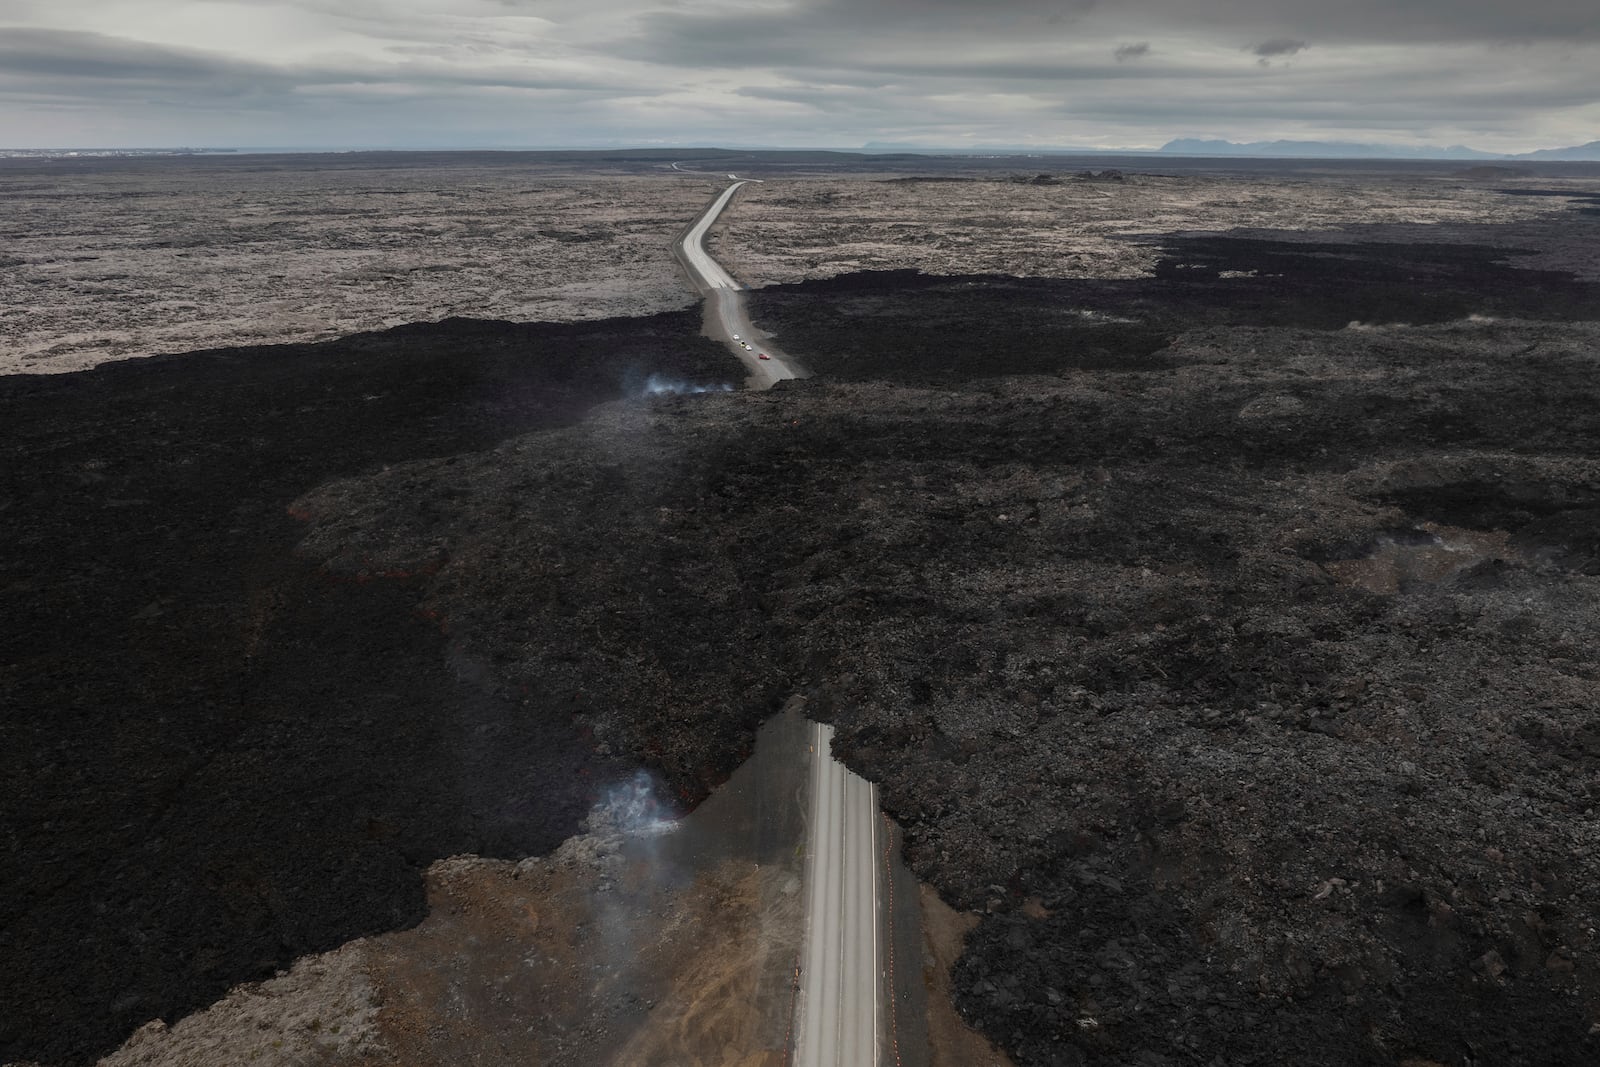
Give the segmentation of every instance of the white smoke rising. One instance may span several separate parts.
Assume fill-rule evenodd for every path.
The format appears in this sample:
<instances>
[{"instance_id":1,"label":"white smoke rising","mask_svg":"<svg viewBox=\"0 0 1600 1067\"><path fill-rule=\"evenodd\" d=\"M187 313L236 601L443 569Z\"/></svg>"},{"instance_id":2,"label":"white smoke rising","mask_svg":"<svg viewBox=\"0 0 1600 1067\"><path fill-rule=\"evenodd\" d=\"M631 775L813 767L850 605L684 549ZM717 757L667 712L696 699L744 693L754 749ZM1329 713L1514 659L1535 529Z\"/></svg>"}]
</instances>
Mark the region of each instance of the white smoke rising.
<instances>
[{"instance_id":1,"label":"white smoke rising","mask_svg":"<svg viewBox=\"0 0 1600 1067\"><path fill-rule=\"evenodd\" d=\"M673 832L679 828L679 817L670 804L658 798L653 778L646 771L638 770L630 780L609 787L595 806L590 818L591 829L601 822L626 837L652 837Z\"/></svg>"},{"instance_id":2,"label":"white smoke rising","mask_svg":"<svg viewBox=\"0 0 1600 1067\"><path fill-rule=\"evenodd\" d=\"M653 396L666 395L691 395L698 394L732 392L735 387L730 383L699 384L668 378L658 374L651 374L644 385L644 394Z\"/></svg>"}]
</instances>

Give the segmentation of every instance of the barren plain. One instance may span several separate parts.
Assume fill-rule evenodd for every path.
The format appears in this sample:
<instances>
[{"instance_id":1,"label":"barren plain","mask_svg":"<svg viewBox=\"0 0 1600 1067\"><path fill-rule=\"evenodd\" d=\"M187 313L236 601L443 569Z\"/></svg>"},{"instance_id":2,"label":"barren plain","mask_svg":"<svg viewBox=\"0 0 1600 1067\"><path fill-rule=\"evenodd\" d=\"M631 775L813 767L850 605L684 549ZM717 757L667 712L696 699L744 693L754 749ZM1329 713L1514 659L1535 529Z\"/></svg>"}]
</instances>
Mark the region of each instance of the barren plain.
<instances>
[{"instance_id":1,"label":"barren plain","mask_svg":"<svg viewBox=\"0 0 1600 1067\"><path fill-rule=\"evenodd\" d=\"M955 1001L943 1055L1031 1064L1577 1067L1600 1059L1599 682L1587 652L1599 640L1600 176L1459 174L1446 168L1113 175L1027 163L712 164L696 175L638 158L600 169L589 192L571 171L352 160L274 178L300 189L470 186L483 203L568 195L596 241L534 245L545 286L625 257L644 317L588 318L575 290L506 296L568 323L468 321L470 271L427 291L361 278L343 295L378 314L390 289L421 323L321 342L123 359L83 372L0 376L4 633L0 811L9 861L0 890L0 1060L80 1065L134 1038L113 1063L201 1063L213 1052L261 1063L554 1062L599 1046L572 1027L624 1002L572 980L593 934L576 891L610 870L591 812L606 789L648 767L682 805L698 804L742 762L759 724L795 695L835 726L846 761L879 784L913 870L943 902L928 988ZM751 284L752 315L818 374L764 393L647 396L649 376L714 383L738 372L668 289L670 240L728 168L765 178L736 201L717 253ZM116 345L122 296L202 285L188 264L117 290L72 293L64 243L41 242L0 276L58 311L16 334L56 371L108 357L64 328L73 305ZM704 870L700 896L638 886L651 928L709 950L671 966L727 959L698 906L720 899L739 930L756 874L735 864ZM716 984L710 971L608 1019L603 1047L636 1063L715 1055L671 1044L698 1005L666 992ZM96 172L52 187L83 249L129 228ZM195 218L232 196L224 168L182 177ZM224 344L198 310L182 326L194 347ZM718 1047L722 1062L762 1062L754 1037ZM287 343L303 325L281 321L250 337ZM218 330L251 330L247 294ZM290 301L316 299L310 258ZM268 251L234 273L270 274ZM347 237L382 262L376 236Z\"/></svg>"},{"instance_id":2,"label":"barren plain","mask_svg":"<svg viewBox=\"0 0 1600 1067\"><path fill-rule=\"evenodd\" d=\"M696 303L670 254L670 241L723 184L724 171L642 163L586 170L553 162L419 161L382 154L346 162L339 157L104 161L78 168L64 162L6 161L0 168L0 372L72 372L109 360L226 346L306 342L454 316L532 321L581 321L680 310ZM1562 200L1498 195L1498 183L1443 175L1304 175L1129 174L1121 180L1078 180L1072 171L1035 185L1003 166L944 163L935 182L897 174L880 163L850 177L804 169L746 189L711 244L716 255L751 286L819 279L859 270L912 269L939 274L1128 278L1149 274L1160 255L1145 239L1175 232L1249 228L1330 231L1395 222L1482 225L1557 216ZM1583 183L1557 177L1539 185L1583 189Z\"/></svg>"},{"instance_id":3,"label":"barren plain","mask_svg":"<svg viewBox=\"0 0 1600 1067\"><path fill-rule=\"evenodd\" d=\"M1070 172L1042 185L994 174L960 180L815 180L749 188L723 227L714 251L741 279L754 286L805 281L864 270L911 269L942 275L988 274L1048 278L1133 278L1150 275L1162 255L1153 237L1193 232L1334 231L1393 223L1488 225L1549 216L1561 204L1498 195L1495 186L1465 179L1402 177L1376 181L1370 176L1313 179L1266 175L1249 181L1203 174L1108 174L1102 168L1086 178Z\"/></svg>"},{"instance_id":4,"label":"barren plain","mask_svg":"<svg viewBox=\"0 0 1600 1067\"><path fill-rule=\"evenodd\" d=\"M163 166L159 161L64 176L45 164L0 168L0 228L7 251L0 255L0 371L58 372L78 370L106 360L233 345L303 342L453 316L539 321L592 320L681 309L696 303L670 255L670 240L702 206L713 186L705 180L541 172L491 166L326 168L287 166L264 157L223 171Z\"/></svg>"}]
</instances>

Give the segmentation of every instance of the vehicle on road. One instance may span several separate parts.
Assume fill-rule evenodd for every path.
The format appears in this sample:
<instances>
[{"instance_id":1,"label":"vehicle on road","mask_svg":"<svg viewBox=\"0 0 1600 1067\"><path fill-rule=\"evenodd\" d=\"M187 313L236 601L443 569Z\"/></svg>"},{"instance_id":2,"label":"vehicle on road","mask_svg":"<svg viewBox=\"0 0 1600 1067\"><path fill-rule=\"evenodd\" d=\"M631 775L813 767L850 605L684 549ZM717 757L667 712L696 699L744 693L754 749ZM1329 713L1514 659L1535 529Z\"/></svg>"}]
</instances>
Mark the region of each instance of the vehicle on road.
<instances>
[{"instance_id":1,"label":"vehicle on road","mask_svg":"<svg viewBox=\"0 0 1600 1067\"><path fill-rule=\"evenodd\" d=\"M763 360L770 360L771 357L766 353L758 353L758 359Z\"/></svg>"}]
</instances>

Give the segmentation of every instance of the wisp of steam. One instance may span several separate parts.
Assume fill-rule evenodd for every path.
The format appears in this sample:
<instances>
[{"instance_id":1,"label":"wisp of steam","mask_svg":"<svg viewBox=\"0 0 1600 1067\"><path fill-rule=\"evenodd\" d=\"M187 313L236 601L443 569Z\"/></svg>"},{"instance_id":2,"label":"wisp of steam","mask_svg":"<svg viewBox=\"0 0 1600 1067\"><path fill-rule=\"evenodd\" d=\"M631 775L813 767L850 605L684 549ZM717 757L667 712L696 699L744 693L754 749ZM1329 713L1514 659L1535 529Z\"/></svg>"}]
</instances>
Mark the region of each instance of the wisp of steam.
<instances>
[{"instance_id":1,"label":"wisp of steam","mask_svg":"<svg viewBox=\"0 0 1600 1067\"><path fill-rule=\"evenodd\" d=\"M692 383L670 378L657 374L651 374L644 385L644 394L653 396L664 395L678 395L732 392L734 387L730 383L702 384Z\"/></svg>"},{"instance_id":2,"label":"wisp of steam","mask_svg":"<svg viewBox=\"0 0 1600 1067\"><path fill-rule=\"evenodd\" d=\"M679 825L678 819L668 804L658 799L652 778L645 770L638 770L630 780L615 785L607 789L597 806L611 825L625 836L638 837L657 836L675 831Z\"/></svg>"}]
</instances>

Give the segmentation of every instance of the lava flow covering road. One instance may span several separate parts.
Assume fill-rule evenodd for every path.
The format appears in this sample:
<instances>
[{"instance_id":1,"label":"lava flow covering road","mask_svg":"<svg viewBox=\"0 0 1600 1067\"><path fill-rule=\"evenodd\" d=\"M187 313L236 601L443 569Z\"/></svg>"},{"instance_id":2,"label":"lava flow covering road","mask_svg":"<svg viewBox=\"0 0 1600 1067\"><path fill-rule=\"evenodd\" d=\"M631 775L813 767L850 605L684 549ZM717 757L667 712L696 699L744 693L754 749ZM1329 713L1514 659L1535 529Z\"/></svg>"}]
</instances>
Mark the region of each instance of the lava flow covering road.
<instances>
[{"instance_id":1,"label":"lava flow covering road","mask_svg":"<svg viewBox=\"0 0 1600 1067\"><path fill-rule=\"evenodd\" d=\"M1589 652L1600 640L1600 400L1596 287L1564 274L1518 270L1503 251L1416 234L1386 242L1172 241L1157 277L1117 283L902 276L844 278L754 295L753 316L823 376L770 389L602 405L585 421L516 436L556 369L524 393L491 366L408 343L375 359L368 340L293 364L223 355L2 384L8 426L5 729L5 975L2 1055L81 1062L150 1016L176 1014L295 955L418 916L417 867L446 852L538 849L564 836L584 803L583 771L644 761L691 801L731 768L778 697L803 692L848 765L877 783L917 873L952 903L981 915L955 978L961 1011L1023 1064L1587 1064L1599 1059L1597 686ZM472 337L491 351L586 351L571 397L617 395L619 348L689 376L727 365L694 316Z\"/></svg>"},{"instance_id":2,"label":"lava flow covering road","mask_svg":"<svg viewBox=\"0 0 1600 1067\"><path fill-rule=\"evenodd\" d=\"M1176 241L1156 278L1119 283L867 276L755 293L755 314L823 376L770 390L604 410L580 426L322 487L296 504L309 523L302 550L335 574L356 573L365 557L402 569L438 563L418 592L495 676L534 686L613 750L638 753L691 789L713 738L738 728L766 677L835 726L835 751L879 787L916 871L950 901L983 914L956 975L961 1010L1022 1063L1396 1064L1408 1061L1583 1065L1596 1057L1596 765L1593 723L1600 488L1595 286L1563 274L1519 270L1490 247L1285 241Z\"/></svg>"}]
</instances>

